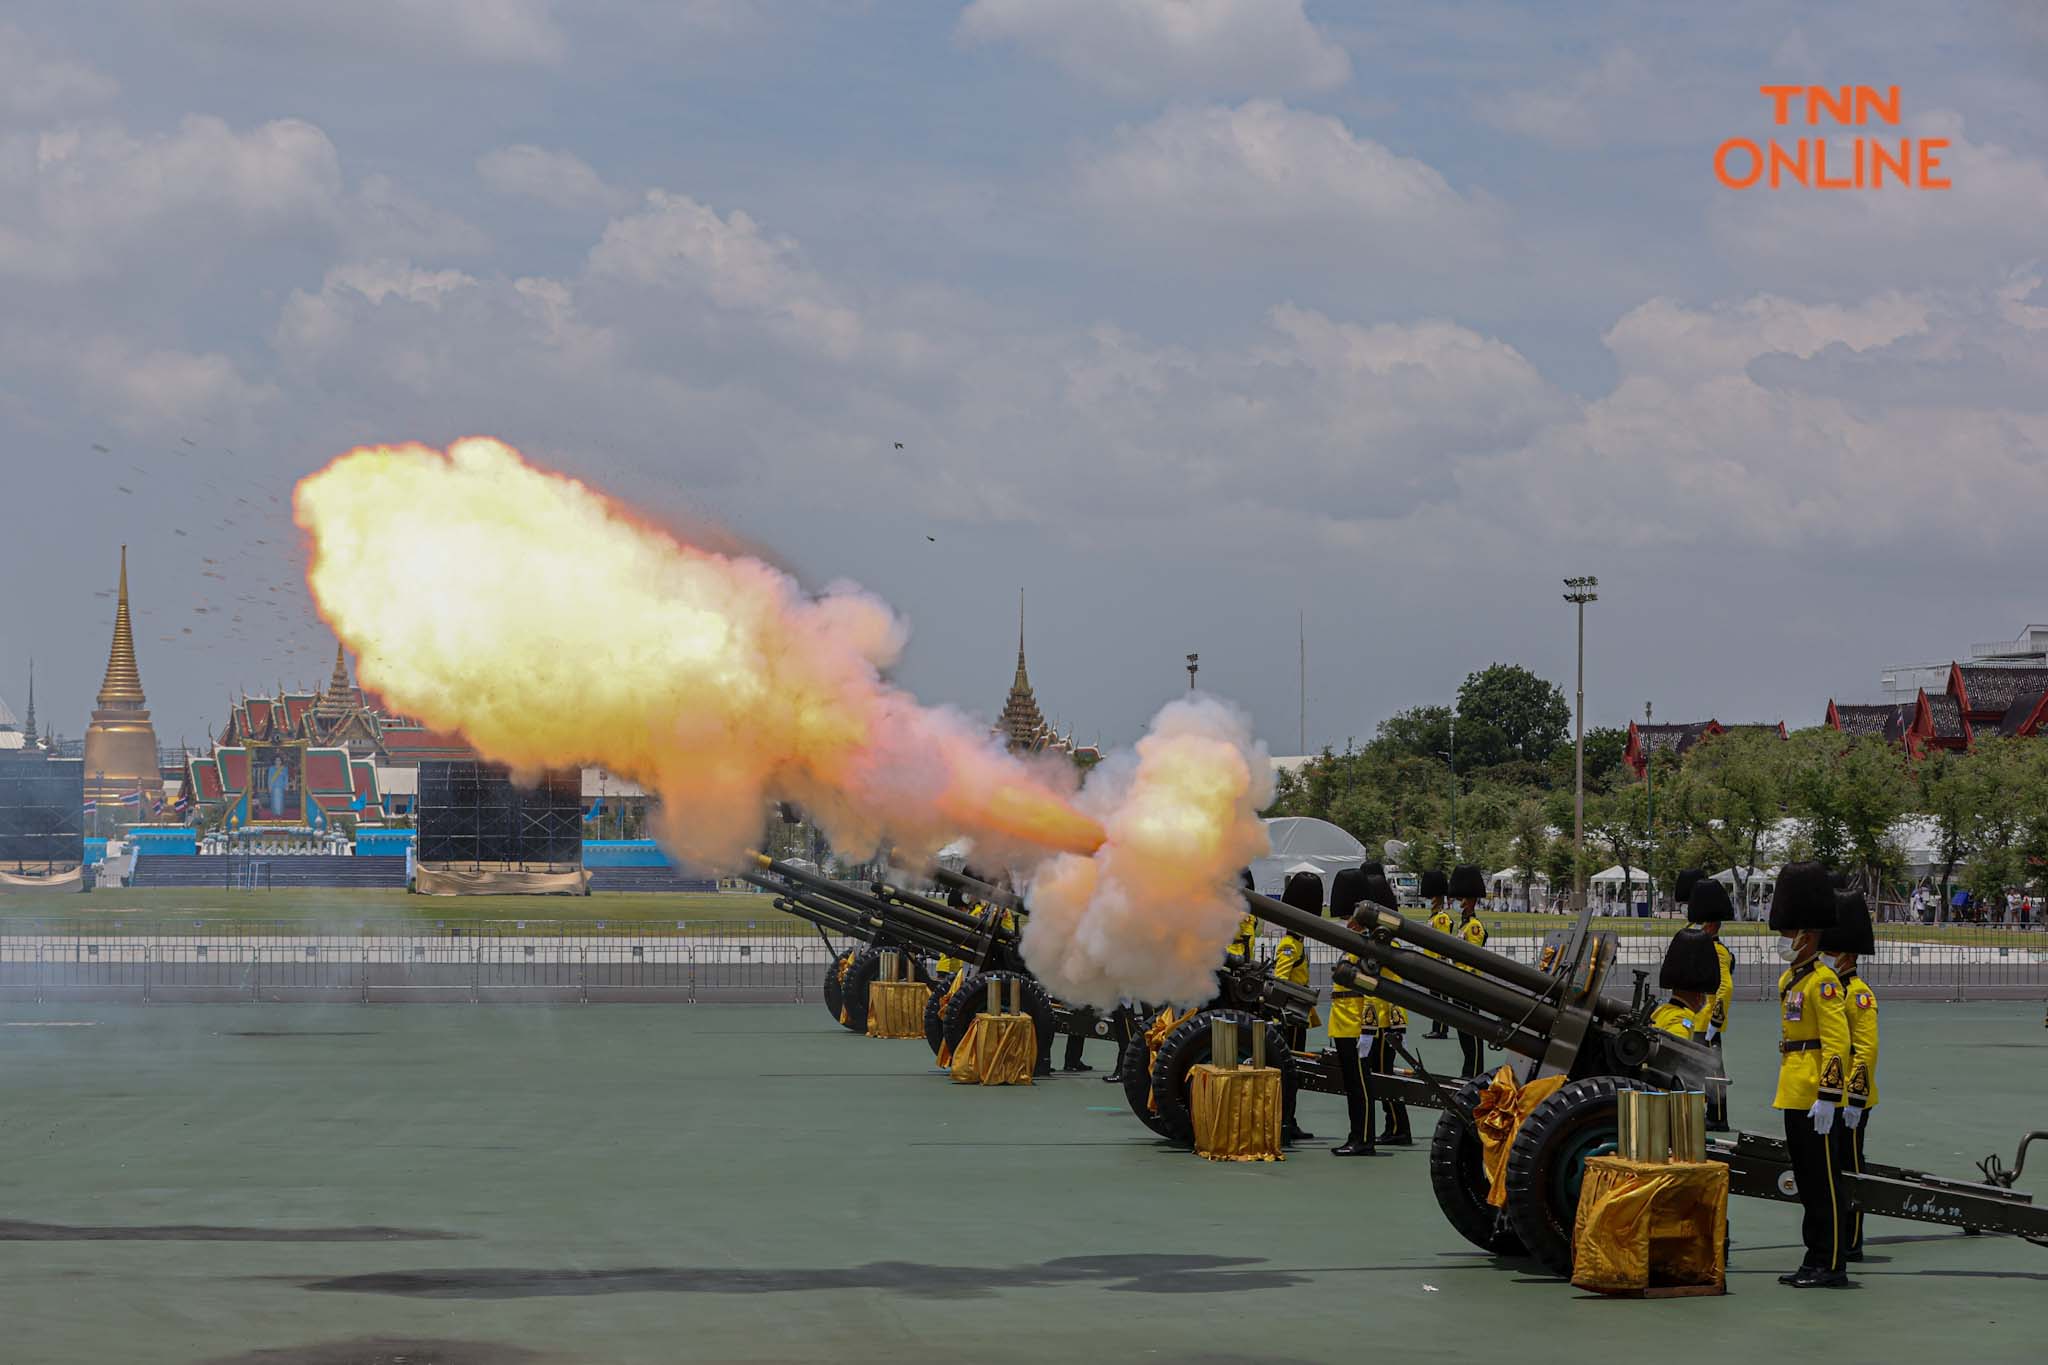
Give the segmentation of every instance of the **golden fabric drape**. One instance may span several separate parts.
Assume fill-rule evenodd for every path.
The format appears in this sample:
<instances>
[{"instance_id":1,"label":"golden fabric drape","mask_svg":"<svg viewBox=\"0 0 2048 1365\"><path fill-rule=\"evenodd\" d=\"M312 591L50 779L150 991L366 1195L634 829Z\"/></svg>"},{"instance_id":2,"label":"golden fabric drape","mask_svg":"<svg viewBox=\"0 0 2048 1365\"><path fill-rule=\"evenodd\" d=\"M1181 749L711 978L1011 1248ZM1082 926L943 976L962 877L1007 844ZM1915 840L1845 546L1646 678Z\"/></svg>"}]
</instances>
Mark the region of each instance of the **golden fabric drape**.
<instances>
[{"instance_id":1,"label":"golden fabric drape","mask_svg":"<svg viewBox=\"0 0 2048 1365\"><path fill-rule=\"evenodd\" d=\"M1598 1292L1621 1292L1673 1285L1724 1286L1729 1170L1725 1163L1640 1163L1612 1155L1588 1159L1575 1223L1573 1285Z\"/></svg>"},{"instance_id":2,"label":"golden fabric drape","mask_svg":"<svg viewBox=\"0 0 2048 1365\"><path fill-rule=\"evenodd\" d=\"M1198 1064L1189 1071L1189 1098L1194 1127L1194 1148L1197 1154L1213 1161L1284 1161L1280 1150L1283 1085L1279 1068L1243 1066L1228 1070L1213 1064Z\"/></svg>"},{"instance_id":3,"label":"golden fabric drape","mask_svg":"<svg viewBox=\"0 0 2048 1365\"><path fill-rule=\"evenodd\" d=\"M1481 1143L1483 1169L1490 1181L1488 1201L1494 1208L1505 1205L1505 1173L1508 1154L1522 1123L1535 1108L1565 1084L1567 1078L1562 1075L1540 1078L1524 1086L1518 1086L1508 1065L1502 1065L1475 1104L1473 1117Z\"/></svg>"},{"instance_id":4,"label":"golden fabric drape","mask_svg":"<svg viewBox=\"0 0 2048 1365\"><path fill-rule=\"evenodd\" d=\"M1169 1007L1160 1012L1147 1029L1144 1038L1147 1051L1146 1070L1147 1078L1151 1076L1158 1052L1166 1039L1179 1024L1196 1012L1192 1010L1177 1012ZM1147 1110L1157 1114L1157 1101L1148 1084Z\"/></svg>"},{"instance_id":5,"label":"golden fabric drape","mask_svg":"<svg viewBox=\"0 0 2048 1365\"><path fill-rule=\"evenodd\" d=\"M1031 1085L1037 1052L1035 1024L1028 1014L981 1014L973 1019L956 1049L951 1064L951 1076L954 1083L988 1085Z\"/></svg>"},{"instance_id":6,"label":"golden fabric drape","mask_svg":"<svg viewBox=\"0 0 2048 1365\"><path fill-rule=\"evenodd\" d=\"M875 981L870 984L866 1033L871 1037L896 1039L924 1037L923 1016L931 991L922 981Z\"/></svg>"},{"instance_id":7,"label":"golden fabric drape","mask_svg":"<svg viewBox=\"0 0 2048 1365\"><path fill-rule=\"evenodd\" d=\"M945 1000L939 1008L942 1020L950 1008L953 997L959 993L968 977L968 968L962 967L955 974L945 994ZM937 1065L942 1069L950 1069L953 1060L954 1048L952 1044L943 1040L937 1057Z\"/></svg>"}]
</instances>

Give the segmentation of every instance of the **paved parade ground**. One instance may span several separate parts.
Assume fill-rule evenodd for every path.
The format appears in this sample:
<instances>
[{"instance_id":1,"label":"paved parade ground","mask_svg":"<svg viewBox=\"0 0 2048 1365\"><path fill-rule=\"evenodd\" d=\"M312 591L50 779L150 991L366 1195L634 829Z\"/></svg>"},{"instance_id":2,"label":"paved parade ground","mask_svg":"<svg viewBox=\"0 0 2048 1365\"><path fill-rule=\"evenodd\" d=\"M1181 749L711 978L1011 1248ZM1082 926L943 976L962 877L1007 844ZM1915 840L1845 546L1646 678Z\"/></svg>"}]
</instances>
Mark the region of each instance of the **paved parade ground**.
<instances>
[{"instance_id":1,"label":"paved parade ground","mask_svg":"<svg viewBox=\"0 0 2048 1365\"><path fill-rule=\"evenodd\" d=\"M922 1043L859 1039L832 1025L819 1005L579 1007L13 1004L0 1016L0 1360L28 1365L397 1365L653 1365L657 1362L1177 1362L1765 1360L2038 1360L2048 1325L2048 1248L1912 1225L1875 1223L1855 1290L1799 1294L1774 1283L1799 1257L1793 1206L1735 1200L1729 1296L1654 1302L1599 1301L1520 1263L1496 1263L1455 1237L1434 1206L1422 1147L1374 1160L1337 1161L1322 1149L1341 1138L1341 1101L1305 1095L1302 1121L1327 1140L1281 1165L1214 1165L1155 1144L1111 1087L1065 1075L1017 1091L951 1087ZM2048 1121L2048 1040L2039 1003L1888 1005L1873 1157L1959 1177ZM1767 1105L1775 1029L1765 1006L1740 1005L1731 1034L1738 1125L1778 1132ZM2048 1197L2048 1150L2021 1184ZM1430 1062L1455 1060L1456 1043L1425 1043Z\"/></svg>"}]
</instances>

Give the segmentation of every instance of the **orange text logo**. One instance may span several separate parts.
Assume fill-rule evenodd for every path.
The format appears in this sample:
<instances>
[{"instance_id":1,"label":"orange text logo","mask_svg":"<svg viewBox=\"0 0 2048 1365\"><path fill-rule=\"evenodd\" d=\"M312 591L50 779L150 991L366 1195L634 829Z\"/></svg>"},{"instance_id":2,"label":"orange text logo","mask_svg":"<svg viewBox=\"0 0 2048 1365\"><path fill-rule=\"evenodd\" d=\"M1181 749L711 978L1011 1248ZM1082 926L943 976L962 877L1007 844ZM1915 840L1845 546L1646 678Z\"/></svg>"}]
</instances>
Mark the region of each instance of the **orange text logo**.
<instances>
[{"instance_id":1,"label":"orange text logo","mask_svg":"<svg viewBox=\"0 0 2048 1365\"><path fill-rule=\"evenodd\" d=\"M1764 85L1759 92L1771 105L1776 126L1858 128L1854 136L1831 147L1825 133L1764 139L1730 138L1714 149L1714 173L1723 186L1737 190L1795 187L1828 190L1858 190L1897 187L1931 190L1948 190L1952 182L1942 171L1941 158L1950 146L1948 138L1917 138L1884 134L1881 127L1900 125L1899 87Z\"/></svg>"}]
</instances>

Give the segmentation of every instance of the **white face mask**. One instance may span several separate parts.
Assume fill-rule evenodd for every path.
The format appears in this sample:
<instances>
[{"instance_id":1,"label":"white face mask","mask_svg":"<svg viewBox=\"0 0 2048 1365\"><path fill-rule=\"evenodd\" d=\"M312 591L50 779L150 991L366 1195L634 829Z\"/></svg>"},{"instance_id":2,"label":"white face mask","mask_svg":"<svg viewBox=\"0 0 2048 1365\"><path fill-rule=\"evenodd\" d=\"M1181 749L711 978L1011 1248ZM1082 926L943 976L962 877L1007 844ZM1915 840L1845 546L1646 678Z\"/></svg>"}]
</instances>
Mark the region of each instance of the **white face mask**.
<instances>
[{"instance_id":1,"label":"white face mask","mask_svg":"<svg viewBox=\"0 0 2048 1365\"><path fill-rule=\"evenodd\" d=\"M1797 960L1797 940L1789 938L1781 938L1776 945L1776 952L1780 959L1788 964Z\"/></svg>"}]
</instances>

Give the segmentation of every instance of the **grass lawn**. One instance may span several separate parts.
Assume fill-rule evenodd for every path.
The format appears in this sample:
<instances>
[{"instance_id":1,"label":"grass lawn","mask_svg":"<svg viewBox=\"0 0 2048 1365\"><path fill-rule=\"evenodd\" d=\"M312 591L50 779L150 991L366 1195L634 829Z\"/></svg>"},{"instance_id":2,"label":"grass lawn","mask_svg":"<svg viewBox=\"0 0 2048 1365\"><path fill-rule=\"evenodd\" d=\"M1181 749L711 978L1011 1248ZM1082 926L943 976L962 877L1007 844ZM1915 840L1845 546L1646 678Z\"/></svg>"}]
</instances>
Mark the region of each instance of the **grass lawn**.
<instances>
[{"instance_id":1,"label":"grass lawn","mask_svg":"<svg viewBox=\"0 0 2048 1365\"><path fill-rule=\"evenodd\" d=\"M490 924L514 933L522 920L539 929L570 922L581 932L603 929L625 932L682 922L735 921L806 929L803 922L773 909L766 894L667 892L602 893L586 897L552 896L427 897L399 890L298 888L242 892L210 888L100 889L85 893L0 892L0 931L24 932L37 921L126 933L148 928L178 933L231 931L271 925L342 933L358 926L372 932Z\"/></svg>"}]
</instances>

